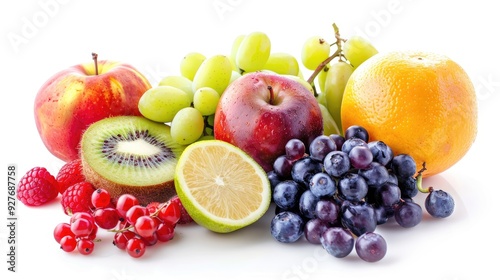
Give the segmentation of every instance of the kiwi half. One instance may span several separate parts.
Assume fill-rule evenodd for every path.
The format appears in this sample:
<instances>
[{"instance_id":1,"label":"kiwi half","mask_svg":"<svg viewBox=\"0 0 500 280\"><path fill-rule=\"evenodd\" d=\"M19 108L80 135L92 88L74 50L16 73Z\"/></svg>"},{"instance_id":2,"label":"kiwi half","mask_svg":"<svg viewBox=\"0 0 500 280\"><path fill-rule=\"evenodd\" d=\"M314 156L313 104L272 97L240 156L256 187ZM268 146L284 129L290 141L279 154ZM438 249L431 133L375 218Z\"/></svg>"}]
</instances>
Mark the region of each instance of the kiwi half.
<instances>
[{"instance_id":1,"label":"kiwi half","mask_svg":"<svg viewBox=\"0 0 500 280\"><path fill-rule=\"evenodd\" d=\"M83 173L87 181L96 187L106 189L115 200L119 195L127 193L136 196L141 205L145 205L152 201L165 202L175 194L174 177L175 169L178 159L185 147L174 142L170 135L170 127L166 124L154 122L140 116L118 116L104 119L96 122L89 126L82 136L80 151Z\"/></svg>"}]
</instances>

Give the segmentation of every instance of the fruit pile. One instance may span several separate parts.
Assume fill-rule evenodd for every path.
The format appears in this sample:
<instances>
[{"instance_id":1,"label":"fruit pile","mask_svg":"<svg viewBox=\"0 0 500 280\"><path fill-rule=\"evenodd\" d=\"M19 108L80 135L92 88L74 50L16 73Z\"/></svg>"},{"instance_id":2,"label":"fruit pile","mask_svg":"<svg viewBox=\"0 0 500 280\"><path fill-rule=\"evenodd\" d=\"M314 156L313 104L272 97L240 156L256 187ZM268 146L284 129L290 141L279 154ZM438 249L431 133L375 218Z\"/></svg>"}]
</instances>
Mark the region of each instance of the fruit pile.
<instances>
[{"instance_id":1,"label":"fruit pile","mask_svg":"<svg viewBox=\"0 0 500 280\"><path fill-rule=\"evenodd\" d=\"M333 24L334 40L329 41L320 36L312 36L303 42L300 62L291 54L271 51L271 40L264 32L254 32L236 37L229 55L218 54L208 57L198 52L187 53L179 64L180 75L166 76L154 87L132 66L110 61L101 61L93 54L94 62L75 66L54 75L41 87L35 100L35 119L42 141L50 152L65 163L55 177L43 167L32 168L19 180L17 198L27 206L40 206L59 197L63 210L71 220L56 226L53 236L64 251L78 251L83 254L92 253L99 228L113 233L115 246L126 251L133 257L142 257L147 246L173 239L176 225L194 222L212 231L226 233L248 226L262 217L272 203L276 204L276 214L271 223L271 235L280 242L293 243L304 237L309 243L320 244L334 257L345 257L355 250L364 261L375 262L383 258L388 247L385 239L374 230L391 219L403 227L413 227L420 223L423 214L422 207L412 200L420 192L428 193L424 207L431 216L442 218L452 215L454 200L446 191L422 187L422 179L426 174L441 171L458 161L467 150L475 137L477 116L473 89L466 74L449 59L421 53L379 55L377 49L363 37L341 38L337 25ZM464 124L469 129L461 140L445 138L439 129L443 127L456 127ZM423 72L444 74L451 68L458 78L438 77L437 84L421 86ZM394 71L384 72L392 57L404 69L403 78L393 79ZM411 139L409 147L402 149L393 140L389 146L378 137L390 140ZM436 100L432 105L412 103L417 86L422 100ZM422 117L430 114L445 116L436 123ZM404 82L409 88L401 93L399 84L406 76L415 80ZM384 99L383 92L391 92L399 102ZM384 88L378 99L372 100L374 88ZM460 84L460 92L450 92L450 84ZM302 67L312 72L308 79L303 78ZM418 129L420 133L417 138L412 131ZM380 66L372 61L382 61ZM439 163L433 155L439 155Z\"/></svg>"},{"instance_id":2,"label":"fruit pile","mask_svg":"<svg viewBox=\"0 0 500 280\"><path fill-rule=\"evenodd\" d=\"M308 147L298 139L291 139L286 146L286 153L276 159L273 170L267 173L273 189L273 199L276 205L276 214L271 223L271 233L277 241L285 243L294 243L304 236L308 242L322 245L328 253L339 258L349 255L354 248L361 259L370 262L378 261L385 256L387 245L385 239L374 231L377 226L385 223L392 218L402 227L409 228L418 225L422 218L422 207L412 200L420 192L430 192L424 205L431 216L443 218L452 214L454 207L454 200L449 194L441 190L428 189L424 190L421 185L422 170L417 172L416 164L412 157L406 154L394 155L390 147L380 140L369 141L369 134L363 127L351 126L345 132L345 137L337 134L317 136ZM417 179L413 177L417 173Z\"/></svg>"}]
</instances>

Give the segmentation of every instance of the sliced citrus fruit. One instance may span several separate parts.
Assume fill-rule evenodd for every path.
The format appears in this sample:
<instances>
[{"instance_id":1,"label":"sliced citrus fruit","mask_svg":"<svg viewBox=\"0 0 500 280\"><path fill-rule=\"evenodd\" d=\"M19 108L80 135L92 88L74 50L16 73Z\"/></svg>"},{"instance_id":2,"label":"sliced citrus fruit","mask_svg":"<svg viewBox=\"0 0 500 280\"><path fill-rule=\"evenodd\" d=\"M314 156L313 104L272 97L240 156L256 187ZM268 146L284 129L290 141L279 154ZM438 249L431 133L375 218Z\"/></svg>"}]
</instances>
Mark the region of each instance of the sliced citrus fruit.
<instances>
[{"instance_id":1,"label":"sliced citrus fruit","mask_svg":"<svg viewBox=\"0 0 500 280\"><path fill-rule=\"evenodd\" d=\"M241 149L229 143L219 140L206 140L196 142L186 147L177 164L174 178L176 191L184 207L195 222L214 232L225 233L234 231L252 224L265 214L269 207L271 198L270 184L266 173L262 167Z\"/></svg>"}]
</instances>

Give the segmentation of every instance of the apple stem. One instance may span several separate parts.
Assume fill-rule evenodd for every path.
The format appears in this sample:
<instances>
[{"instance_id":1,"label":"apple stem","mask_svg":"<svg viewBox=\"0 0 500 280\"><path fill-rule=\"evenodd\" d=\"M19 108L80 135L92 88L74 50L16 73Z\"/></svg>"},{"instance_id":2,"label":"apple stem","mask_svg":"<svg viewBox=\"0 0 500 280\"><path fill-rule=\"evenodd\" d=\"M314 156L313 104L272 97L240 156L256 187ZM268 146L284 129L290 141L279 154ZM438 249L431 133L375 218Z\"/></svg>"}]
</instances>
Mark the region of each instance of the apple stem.
<instances>
[{"instance_id":1,"label":"apple stem","mask_svg":"<svg viewBox=\"0 0 500 280\"><path fill-rule=\"evenodd\" d=\"M92 53L92 59L94 60L95 70L95 74L98 75L98 60L97 62L98 54L96 53Z\"/></svg>"},{"instance_id":2,"label":"apple stem","mask_svg":"<svg viewBox=\"0 0 500 280\"><path fill-rule=\"evenodd\" d=\"M272 104L273 104L274 98L274 92L272 86L268 86L267 88L269 91L270 95L270 99L269 103Z\"/></svg>"}]
</instances>

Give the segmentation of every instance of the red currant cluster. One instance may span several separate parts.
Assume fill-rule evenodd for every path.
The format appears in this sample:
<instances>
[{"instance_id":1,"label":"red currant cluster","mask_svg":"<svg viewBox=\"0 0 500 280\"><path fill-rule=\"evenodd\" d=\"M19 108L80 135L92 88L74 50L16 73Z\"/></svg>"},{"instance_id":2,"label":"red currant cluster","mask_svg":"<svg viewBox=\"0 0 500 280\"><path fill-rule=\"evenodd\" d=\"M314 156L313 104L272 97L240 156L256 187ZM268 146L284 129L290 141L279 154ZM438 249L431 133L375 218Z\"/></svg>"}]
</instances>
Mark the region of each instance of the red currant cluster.
<instances>
[{"instance_id":1,"label":"red currant cluster","mask_svg":"<svg viewBox=\"0 0 500 280\"><path fill-rule=\"evenodd\" d=\"M71 252L77 248L81 254L87 255L93 252L94 246L94 242L98 229L97 225L94 222L94 218L91 214L84 212L78 212L71 216L69 223L61 223L56 226L54 230L54 239L60 244L62 251Z\"/></svg>"},{"instance_id":2,"label":"red currant cluster","mask_svg":"<svg viewBox=\"0 0 500 280\"><path fill-rule=\"evenodd\" d=\"M105 189L97 189L92 193L91 202L95 209L92 213L82 212L72 213L69 223L59 223L54 230L54 237L64 251L71 252L77 248L80 253L87 255L93 251L98 228L104 229L114 233L113 244L120 249L126 250L129 255L135 258L141 257L145 252L147 246L151 246L159 242L166 242L174 238L174 229L181 217L182 206L179 199L175 197L164 203L151 203L146 206L140 205L138 199L132 195L126 194L119 196L115 204L111 202L110 194Z\"/></svg>"}]
</instances>

